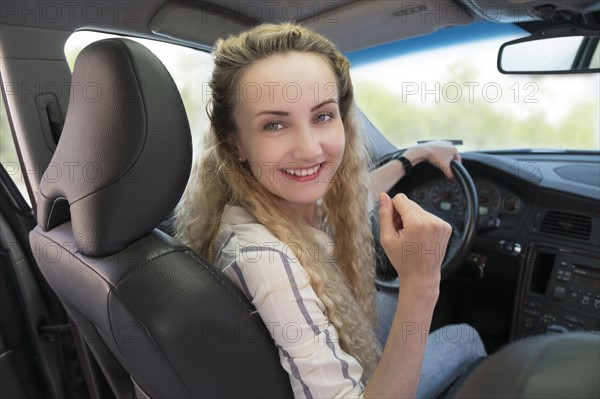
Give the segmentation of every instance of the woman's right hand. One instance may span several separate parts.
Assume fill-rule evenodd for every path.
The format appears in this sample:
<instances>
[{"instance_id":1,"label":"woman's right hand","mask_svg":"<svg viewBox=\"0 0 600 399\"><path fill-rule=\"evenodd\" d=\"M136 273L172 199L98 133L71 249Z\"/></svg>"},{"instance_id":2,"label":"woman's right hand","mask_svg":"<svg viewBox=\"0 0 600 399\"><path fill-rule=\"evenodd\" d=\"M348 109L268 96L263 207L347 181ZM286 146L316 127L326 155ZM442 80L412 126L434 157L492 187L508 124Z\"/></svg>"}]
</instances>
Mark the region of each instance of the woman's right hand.
<instances>
[{"instance_id":1,"label":"woman's right hand","mask_svg":"<svg viewBox=\"0 0 600 399\"><path fill-rule=\"evenodd\" d=\"M449 223L424 210L416 203L412 201L404 194L397 194L392 200L387 194L381 193L380 198L379 218L380 224L380 241L390 261L398 273L401 286L408 284L412 287L418 287L422 289L431 289L436 292L439 290L441 264L444 258L452 229Z\"/></svg>"}]
</instances>

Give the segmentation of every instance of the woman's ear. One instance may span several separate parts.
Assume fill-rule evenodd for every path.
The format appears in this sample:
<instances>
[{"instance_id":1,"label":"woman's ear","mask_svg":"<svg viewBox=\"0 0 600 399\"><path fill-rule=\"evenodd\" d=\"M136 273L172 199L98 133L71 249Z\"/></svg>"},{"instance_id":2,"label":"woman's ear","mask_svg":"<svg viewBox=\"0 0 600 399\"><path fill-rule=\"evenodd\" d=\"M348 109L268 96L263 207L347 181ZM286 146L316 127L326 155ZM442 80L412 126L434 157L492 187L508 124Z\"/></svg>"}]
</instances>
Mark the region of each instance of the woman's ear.
<instances>
[{"instance_id":1,"label":"woman's ear","mask_svg":"<svg viewBox=\"0 0 600 399\"><path fill-rule=\"evenodd\" d=\"M241 162L245 162L247 159L245 153L238 137L234 134L228 134L228 144L230 148L231 151L238 156L238 160Z\"/></svg>"}]
</instances>

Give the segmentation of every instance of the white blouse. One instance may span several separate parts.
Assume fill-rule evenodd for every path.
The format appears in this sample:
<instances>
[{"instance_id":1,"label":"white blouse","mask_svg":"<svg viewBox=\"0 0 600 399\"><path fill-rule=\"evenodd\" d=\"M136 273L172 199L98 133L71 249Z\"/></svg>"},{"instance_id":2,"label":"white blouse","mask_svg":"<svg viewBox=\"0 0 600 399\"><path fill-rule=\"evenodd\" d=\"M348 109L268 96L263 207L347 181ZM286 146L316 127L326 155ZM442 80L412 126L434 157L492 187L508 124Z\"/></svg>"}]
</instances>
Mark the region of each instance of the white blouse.
<instances>
[{"instance_id":1,"label":"white blouse","mask_svg":"<svg viewBox=\"0 0 600 399\"><path fill-rule=\"evenodd\" d=\"M356 359L341 349L338 341L336 329L328 320L324 312L325 307L309 283L309 277L292 250L278 239L241 207L226 206L216 240L217 255L215 263L245 294L253 304L270 333L279 351L281 365L288 372L295 398L361 398L364 388L361 382L362 368ZM319 230L322 236L329 237Z\"/></svg>"}]
</instances>

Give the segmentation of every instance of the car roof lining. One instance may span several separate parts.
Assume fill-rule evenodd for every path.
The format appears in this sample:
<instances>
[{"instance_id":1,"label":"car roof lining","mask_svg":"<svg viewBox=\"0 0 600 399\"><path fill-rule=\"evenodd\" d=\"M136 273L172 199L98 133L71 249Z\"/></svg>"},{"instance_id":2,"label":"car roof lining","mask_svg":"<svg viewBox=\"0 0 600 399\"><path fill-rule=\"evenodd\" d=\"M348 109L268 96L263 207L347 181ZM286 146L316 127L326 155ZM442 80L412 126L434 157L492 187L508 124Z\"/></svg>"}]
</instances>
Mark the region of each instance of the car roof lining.
<instances>
[{"instance_id":1,"label":"car roof lining","mask_svg":"<svg viewBox=\"0 0 600 399\"><path fill-rule=\"evenodd\" d=\"M403 0L335 0L324 2L297 2L289 0L274 2L223 2L219 0L197 1L169 1L161 0L102 2L84 0L65 7L60 18L51 18L52 12L45 8L56 7L57 2L35 2L11 3L3 6L3 16L1 24L69 31L88 30L126 35L178 44L203 50L209 52L217 39L264 22L278 22L293 20L300 22L331 39L342 52L354 51L387 43L410 37L422 36L442 28L465 25L478 20L489 20L494 16L484 12L492 6L488 0L440 0L425 2L407 2ZM501 10L501 15L511 15L508 21L500 18L496 12L494 22L514 22L528 30L543 28L548 22L532 19L528 6L541 4L542 0L503 0L493 2L494 10ZM595 11L600 5L588 0L577 0L573 2L545 0L543 2L572 10Z\"/></svg>"},{"instance_id":2,"label":"car roof lining","mask_svg":"<svg viewBox=\"0 0 600 399\"><path fill-rule=\"evenodd\" d=\"M600 11L600 3L596 0L456 0L482 18L492 22L513 23L521 23L531 21L536 21L550 19L553 14L568 14L572 17L578 15L587 14Z\"/></svg>"},{"instance_id":3,"label":"car roof lining","mask_svg":"<svg viewBox=\"0 0 600 399\"><path fill-rule=\"evenodd\" d=\"M415 8L415 2L408 3L403 0L378 0L374 1L338 0L323 2L298 2L286 0L275 2L231 2L231 4L243 4L232 10L219 5L224 2L215 0L198 2L182 1L148 0L141 2L99 2L84 0L62 10L63 14L60 18L50 18L45 14L52 14L45 9L60 2L32 2L29 9L19 3L11 3L3 8L2 26L17 26L69 31L88 30L126 35L180 44L209 51L217 38L263 22L280 22L284 20L283 15L291 18L299 14L298 21L327 36L343 51L350 51L398 40L408 37L428 34L440 28L466 24L473 21L473 14L453 0L438 0L429 3L429 8ZM165 14L173 13L192 12L201 17L194 22L191 18L184 29L175 18L165 19ZM260 7L262 18L255 18L251 8L242 8L245 3ZM207 25L206 18L213 22Z\"/></svg>"}]
</instances>

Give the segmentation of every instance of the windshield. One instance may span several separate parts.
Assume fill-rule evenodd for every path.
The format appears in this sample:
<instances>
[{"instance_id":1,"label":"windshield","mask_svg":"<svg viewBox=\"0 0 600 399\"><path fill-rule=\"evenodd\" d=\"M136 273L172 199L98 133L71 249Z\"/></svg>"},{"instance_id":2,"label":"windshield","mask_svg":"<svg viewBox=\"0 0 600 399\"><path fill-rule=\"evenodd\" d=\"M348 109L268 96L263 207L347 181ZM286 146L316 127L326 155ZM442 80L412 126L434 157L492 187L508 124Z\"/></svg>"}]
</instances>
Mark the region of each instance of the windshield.
<instances>
[{"instance_id":1,"label":"windshield","mask_svg":"<svg viewBox=\"0 0 600 399\"><path fill-rule=\"evenodd\" d=\"M499 73L496 66L498 49L502 43L529 34L514 25L501 25L482 22L468 27L445 29L434 34L348 54L353 67L352 72L357 104L385 136L399 148L409 147L419 140L440 139L461 139L465 142L461 150L489 150L530 148L545 149L600 150L600 128L599 124L600 94L599 74L563 75L504 75Z\"/></svg>"}]
</instances>

